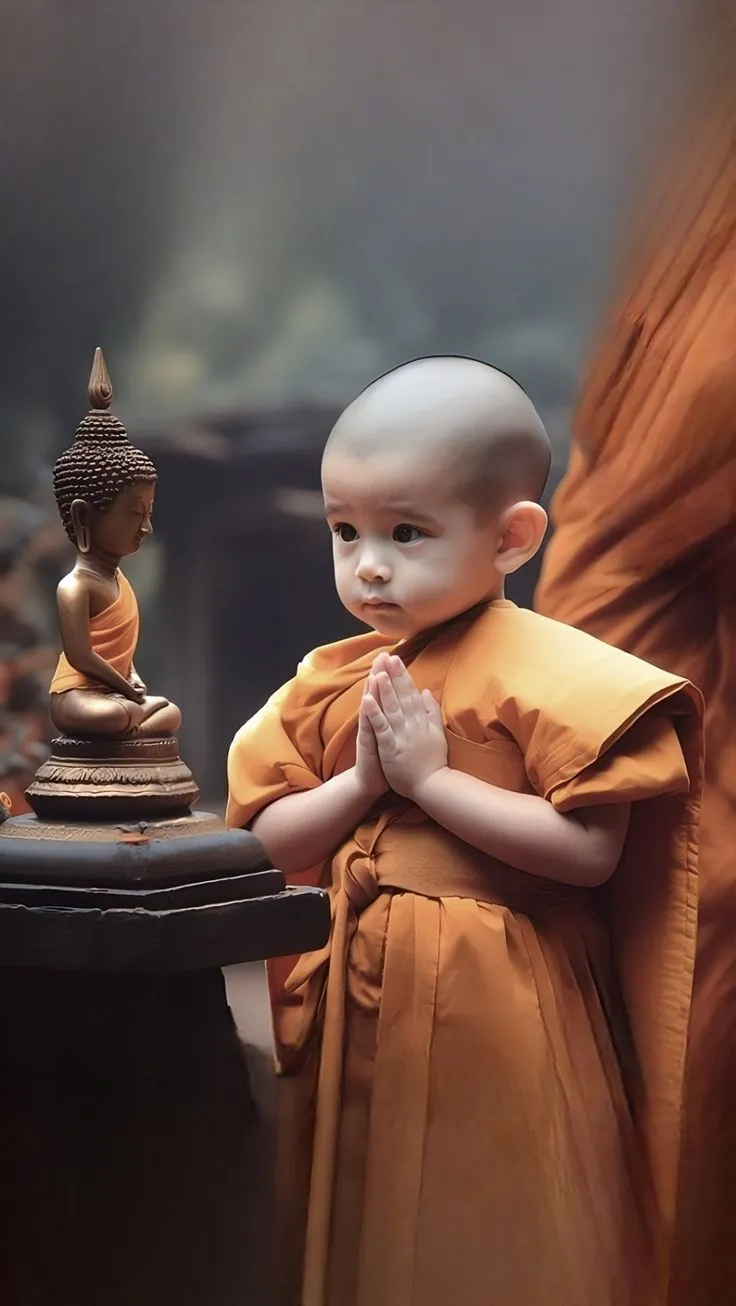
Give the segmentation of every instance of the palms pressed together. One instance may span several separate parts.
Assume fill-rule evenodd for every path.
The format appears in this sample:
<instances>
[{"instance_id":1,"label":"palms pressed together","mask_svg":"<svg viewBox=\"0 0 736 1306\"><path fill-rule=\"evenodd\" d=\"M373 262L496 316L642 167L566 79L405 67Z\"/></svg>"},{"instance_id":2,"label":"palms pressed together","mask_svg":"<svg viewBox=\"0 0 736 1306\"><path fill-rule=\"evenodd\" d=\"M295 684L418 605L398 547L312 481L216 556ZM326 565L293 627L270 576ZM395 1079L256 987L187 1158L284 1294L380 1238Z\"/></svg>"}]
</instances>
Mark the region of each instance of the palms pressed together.
<instances>
[{"instance_id":1,"label":"palms pressed together","mask_svg":"<svg viewBox=\"0 0 736 1306\"><path fill-rule=\"evenodd\" d=\"M356 773L361 785L378 796L389 788L403 797L414 799L421 788L430 777L447 765L447 745L440 707L429 690L419 691L399 656L382 653L376 659L369 674L360 709L356 758Z\"/></svg>"}]
</instances>

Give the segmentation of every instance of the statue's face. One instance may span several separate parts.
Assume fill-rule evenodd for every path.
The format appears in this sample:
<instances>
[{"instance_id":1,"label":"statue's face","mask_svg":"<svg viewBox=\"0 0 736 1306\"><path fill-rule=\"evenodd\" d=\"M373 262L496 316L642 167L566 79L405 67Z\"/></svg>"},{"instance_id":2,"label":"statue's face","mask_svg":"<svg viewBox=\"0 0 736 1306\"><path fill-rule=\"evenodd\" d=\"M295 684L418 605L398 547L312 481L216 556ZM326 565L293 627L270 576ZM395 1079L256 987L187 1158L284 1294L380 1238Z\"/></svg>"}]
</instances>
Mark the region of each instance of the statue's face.
<instances>
[{"instance_id":1,"label":"statue's face","mask_svg":"<svg viewBox=\"0 0 736 1306\"><path fill-rule=\"evenodd\" d=\"M144 538L152 533L152 516L156 486L151 483L139 483L127 487L119 493L110 507L104 510L93 510L89 518L92 549L103 552L114 557L124 557L137 552Z\"/></svg>"}]
</instances>

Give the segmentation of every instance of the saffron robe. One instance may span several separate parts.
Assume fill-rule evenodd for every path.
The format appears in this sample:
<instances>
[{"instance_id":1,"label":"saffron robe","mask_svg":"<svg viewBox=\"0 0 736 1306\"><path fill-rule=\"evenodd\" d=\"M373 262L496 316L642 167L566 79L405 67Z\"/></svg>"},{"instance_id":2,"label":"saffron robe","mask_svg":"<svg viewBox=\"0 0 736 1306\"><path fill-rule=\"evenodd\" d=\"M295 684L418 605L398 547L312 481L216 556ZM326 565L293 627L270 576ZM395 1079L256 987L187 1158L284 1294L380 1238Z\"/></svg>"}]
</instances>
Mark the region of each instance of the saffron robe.
<instances>
[{"instance_id":1,"label":"saffron robe","mask_svg":"<svg viewBox=\"0 0 736 1306\"><path fill-rule=\"evenodd\" d=\"M546 553L535 603L540 612L570 623L695 682L705 696L706 776L702 818L699 934L686 1088L686 1117L672 1306L736 1306L736 1291L736 853L736 363L736 91L731 44L727 89L717 88L714 105L696 127L692 155L680 154L675 197L665 206L665 232L654 226L646 255L614 312L577 407L571 463L553 504L554 535Z\"/></svg>"},{"instance_id":2,"label":"saffron robe","mask_svg":"<svg viewBox=\"0 0 736 1306\"><path fill-rule=\"evenodd\" d=\"M92 650L106 661L126 679L130 678L139 632L139 610L134 590L122 572L118 570L117 575L119 590L118 598L100 613L90 619L89 631ZM100 692L111 692L107 688L83 675L73 668L62 651L50 687L49 693L60 693L77 688L94 689Z\"/></svg>"},{"instance_id":3,"label":"saffron robe","mask_svg":"<svg viewBox=\"0 0 736 1306\"><path fill-rule=\"evenodd\" d=\"M323 951L303 956L273 995L276 1040L282 1070L303 1083L302 1108L311 1104L310 1070L319 1067L313 1120L292 1121L288 1146L312 1149L302 1303L317 1306L529 1306L550 1300L572 1306L648 1304L647 1222L655 1205L666 1227L671 1219L678 1159L682 1074L693 965L696 910L696 833L700 780L699 696L685 683L571 629L499 600L413 644L391 646L374 633L319 649L237 735L230 750L228 823L241 827L281 796L316 786L354 764L359 703L368 669L380 648L396 647L419 687L429 689L442 705L451 766L506 789L543 796L562 813L594 803L634 803L623 859L610 888L594 892L523 874L475 850L393 794L382 800L312 879L329 885L333 914L331 940ZM294 1207L284 1216L283 1238L298 1218Z\"/></svg>"}]
</instances>

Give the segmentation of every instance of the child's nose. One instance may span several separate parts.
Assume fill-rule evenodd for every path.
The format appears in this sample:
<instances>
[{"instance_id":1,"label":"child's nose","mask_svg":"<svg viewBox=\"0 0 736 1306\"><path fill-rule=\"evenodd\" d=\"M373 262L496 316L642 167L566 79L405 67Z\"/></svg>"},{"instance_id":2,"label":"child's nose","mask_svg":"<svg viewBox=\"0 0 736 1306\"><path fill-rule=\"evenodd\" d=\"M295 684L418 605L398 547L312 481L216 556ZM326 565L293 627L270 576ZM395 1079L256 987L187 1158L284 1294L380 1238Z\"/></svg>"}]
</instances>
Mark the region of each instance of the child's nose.
<instances>
[{"instance_id":1,"label":"child's nose","mask_svg":"<svg viewBox=\"0 0 736 1306\"><path fill-rule=\"evenodd\" d=\"M386 561L375 550L367 549L361 553L356 570L357 578L368 583L375 581L385 582L389 579L390 569Z\"/></svg>"}]
</instances>

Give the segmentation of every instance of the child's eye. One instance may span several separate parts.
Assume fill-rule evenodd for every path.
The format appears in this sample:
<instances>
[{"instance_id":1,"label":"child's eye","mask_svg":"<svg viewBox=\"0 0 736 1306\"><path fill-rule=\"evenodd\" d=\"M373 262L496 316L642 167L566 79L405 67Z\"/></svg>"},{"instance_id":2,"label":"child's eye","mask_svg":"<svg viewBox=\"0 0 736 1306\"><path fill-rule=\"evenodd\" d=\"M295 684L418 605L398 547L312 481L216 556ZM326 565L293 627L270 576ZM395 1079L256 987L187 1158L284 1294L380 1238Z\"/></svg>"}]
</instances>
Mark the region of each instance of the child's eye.
<instances>
[{"instance_id":1,"label":"child's eye","mask_svg":"<svg viewBox=\"0 0 736 1306\"><path fill-rule=\"evenodd\" d=\"M354 527L347 523L337 523L333 528L333 532L341 541L346 543L353 542L358 538L358 532Z\"/></svg>"},{"instance_id":2,"label":"child's eye","mask_svg":"<svg viewBox=\"0 0 736 1306\"><path fill-rule=\"evenodd\" d=\"M423 537L424 533L420 529L403 522L394 528L393 535L393 539L400 544L409 544Z\"/></svg>"}]
</instances>

